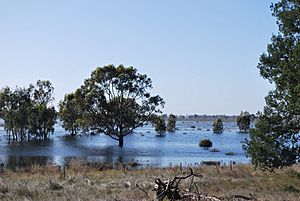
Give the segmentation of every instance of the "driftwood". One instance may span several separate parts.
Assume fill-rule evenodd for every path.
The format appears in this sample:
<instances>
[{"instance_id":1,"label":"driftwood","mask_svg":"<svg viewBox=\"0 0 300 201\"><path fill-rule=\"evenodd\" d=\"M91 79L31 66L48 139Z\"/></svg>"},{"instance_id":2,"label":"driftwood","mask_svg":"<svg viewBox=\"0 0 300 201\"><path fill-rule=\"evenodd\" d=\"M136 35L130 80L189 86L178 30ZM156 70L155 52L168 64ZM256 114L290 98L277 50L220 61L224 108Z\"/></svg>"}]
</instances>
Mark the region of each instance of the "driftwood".
<instances>
[{"instance_id":1,"label":"driftwood","mask_svg":"<svg viewBox=\"0 0 300 201\"><path fill-rule=\"evenodd\" d=\"M155 180L155 186L154 191L156 191L156 198L158 201L162 201L166 198L171 201L181 200L186 201L220 201L220 199L213 197L202 195L199 192L197 186L194 183L194 178L197 177L199 178L204 176L202 175L198 175L194 173L193 169L190 168L190 174L189 174L185 176L175 176L172 180L164 181L164 182L159 178ZM181 181L182 181L189 178L191 178L191 182L189 188L189 189L182 190L179 186ZM197 192L191 192L193 186L195 186L196 187L196 188Z\"/></svg>"},{"instance_id":2,"label":"driftwood","mask_svg":"<svg viewBox=\"0 0 300 201\"><path fill-rule=\"evenodd\" d=\"M204 176L202 175L198 175L194 173L193 169L189 168L190 172L188 175L184 176L176 176L172 179L171 180L163 181L159 178L156 179L155 182L154 190L152 190L156 192L156 200L158 201L162 201L166 200L171 201L217 201L225 200L240 201L245 201L250 200L254 201L258 200L252 195L250 197L242 195L233 195L228 197L216 198L218 197L204 195L199 192L198 187L194 182L194 178L196 177L200 178ZM190 178L190 184L188 189L180 189L180 182L184 180ZM136 186L139 190L143 191L144 194L149 197L149 194L137 184L136 185ZM191 192L193 188L195 192Z\"/></svg>"}]
</instances>

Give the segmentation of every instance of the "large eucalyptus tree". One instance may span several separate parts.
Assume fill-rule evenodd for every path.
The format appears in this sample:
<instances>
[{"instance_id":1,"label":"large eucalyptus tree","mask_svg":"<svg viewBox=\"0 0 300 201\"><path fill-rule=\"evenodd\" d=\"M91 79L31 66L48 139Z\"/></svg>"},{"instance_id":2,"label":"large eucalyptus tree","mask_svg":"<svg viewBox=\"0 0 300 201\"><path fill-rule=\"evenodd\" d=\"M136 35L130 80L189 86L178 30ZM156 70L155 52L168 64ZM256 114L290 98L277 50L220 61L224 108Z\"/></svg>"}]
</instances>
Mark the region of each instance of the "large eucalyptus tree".
<instances>
[{"instance_id":1,"label":"large eucalyptus tree","mask_svg":"<svg viewBox=\"0 0 300 201\"><path fill-rule=\"evenodd\" d=\"M277 19L277 23L279 26L279 34L272 36L272 43L268 45L267 52L261 55L258 66L261 76L273 83L275 89L270 91L266 99L266 106L263 113L259 117L255 129L250 130L250 140L248 140L244 147L248 156L251 156L252 163L256 166L265 169L269 169L278 168L291 165L299 161L300 157L300 0L283 0L271 6L274 15Z\"/></svg>"},{"instance_id":2,"label":"large eucalyptus tree","mask_svg":"<svg viewBox=\"0 0 300 201\"><path fill-rule=\"evenodd\" d=\"M83 85L77 90L77 96L80 107L83 113L78 120L83 125L82 127L92 130L102 131L113 139L118 141L121 148L124 144L124 137L133 132L134 129L143 125L151 120L152 114L160 112L160 108L163 107L164 103L163 99L159 96L151 96L149 91L152 87L152 80L146 76L148 75L139 74L135 68L131 67L108 65L109 66L99 67L94 70L89 78L85 80ZM69 121L65 119L64 121Z\"/></svg>"}]
</instances>

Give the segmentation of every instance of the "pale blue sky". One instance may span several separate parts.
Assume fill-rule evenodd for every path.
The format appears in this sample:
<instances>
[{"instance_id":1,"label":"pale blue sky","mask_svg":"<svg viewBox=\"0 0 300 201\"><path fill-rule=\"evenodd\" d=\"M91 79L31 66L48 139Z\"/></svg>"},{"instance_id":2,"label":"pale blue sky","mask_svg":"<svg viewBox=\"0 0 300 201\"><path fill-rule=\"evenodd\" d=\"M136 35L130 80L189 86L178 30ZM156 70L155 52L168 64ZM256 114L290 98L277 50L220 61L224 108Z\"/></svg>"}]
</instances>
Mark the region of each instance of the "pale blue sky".
<instances>
[{"instance_id":1,"label":"pale blue sky","mask_svg":"<svg viewBox=\"0 0 300 201\"><path fill-rule=\"evenodd\" d=\"M166 101L164 112L180 114L237 114L242 110L253 112L263 109L264 104L264 98L271 86L268 82L259 77L259 73L256 67L260 54L264 52L272 34L277 32L277 26L269 8L272 0L147 0L50 0L46 1L34 0L19 1L11 0L0 0L0 68L1 72L0 87L7 86L25 86L39 79L46 79L51 81L55 88L56 106L65 94L73 91L81 85L95 67L110 64L130 66L136 67L140 73L146 74L152 78L154 86L153 92L161 95Z\"/></svg>"}]
</instances>

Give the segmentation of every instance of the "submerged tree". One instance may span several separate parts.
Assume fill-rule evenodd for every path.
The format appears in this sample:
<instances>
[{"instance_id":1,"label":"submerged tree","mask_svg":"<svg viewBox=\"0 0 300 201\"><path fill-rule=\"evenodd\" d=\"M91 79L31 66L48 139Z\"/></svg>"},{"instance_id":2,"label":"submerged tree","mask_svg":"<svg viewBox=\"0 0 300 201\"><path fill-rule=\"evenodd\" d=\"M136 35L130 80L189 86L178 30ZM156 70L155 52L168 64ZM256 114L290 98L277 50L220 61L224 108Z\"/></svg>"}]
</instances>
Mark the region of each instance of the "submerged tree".
<instances>
[{"instance_id":1,"label":"submerged tree","mask_svg":"<svg viewBox=\"0 0 300 201\"><path fill-rule=\"evenodd\" d=\"M214 121L213 126L213 132L218 134L223 132L224 130L223 126L223 122L221 118L218 118Z\"/></svg>"},{"instance_id":2,"label":"submerged tree","mask_svg":"<svg viewBox=\"0 0 300 201\"><path fill-rule=\"evenodd\" d=\"M11 91L10 87L6 87L1 90L0 95L0 105L1 107L0 112L1 118L5 121L4 127L9 136L9 141L12 134L13 140L18 140L19 137L21 141L24 140L27 134L28 126L28 117L30 114L30 108L32 107L31 94L31 86L27 89L23 88L18 88L17 87L15 91Z\"/></svg>"},{"instance_id":3,"label":"submerged tree","mask_svg":"<svg viewBox=\"0 0 300 201\"><path fill-rule=\"evenodd\" d=\"M4 120L5 124L5 129L9 136L9 140L12 134L13 140L18 140L23 141L27 136L28 141L32 135L36 138L41 138L46 139L49 133L53 131L56 118L56 113L54 107L50 105L53 98L53 87L49 81L38 81L36 85L37 86L31 85L27 88L17 88L13 91L8 87L3 88L0 92L0 117Z\"/></svg>"},{"instance_id":4,"label":"submerged tree","mask_svg":"<svg viewBox=\"0 0 300 201\"><path fill-rule=\"evenodd\" d=\"M152 114L160 112L160 106L164 105L163 99L159 96L151 96L148 91L152 88L152 80L145 75L139 74L135 68L131 67L126 68L122 65L116 67L112 65L101 67L99 67L91 73L91 77L87 79L78 91L80 92L80 98L82 102L83 113L79 120L85 125L84 127L90 130L101 130L107 135L119 142L119 146L123 146L124 142L124 137L131 133L135 128L142 126L149 121Z\"/></svg>"},{"instance_id":5,"label":"submerged tree","mask_svg":"<svg viewBox=\"0 0 300 201\"><path fill-rule=\"evenodd\" d=\"M168 132L175 132L176 128L176 122L177 118L174 114L170 114L168 118L167 129Z\"/></svg>"},{"instance_id":6,"label":"submerged tree","mask_svg":"<svg viewBox=\"0 0 300 201\"><path fill-rule=\"evenodd\" d=\"M35 87L33 91L33 104L29 117L29 133L34 135L35 138L43 139L46 140L50 134L54 132L54 125L56 122L56 117L57 117L55 109L51 104L54 99L53 97L53 93L54 89L49 81L44 81L38 80Z\"/></svg>"},{"instance_id":7,"label":"submerged tree","mask_svg":"<svg viewBox=\"0 0 300 201\"><path fill-rule=\"evenodd\" d=\"M155 131L161 136L163 136L166 132L167 129L164 117L162 116L160 116L156 115L153 120L154 128L155 126Z\"/></svg>"},{"instance_id":8,"label":"submerged tree","mask_svg":"<svg viewBox=\"0 0 300 201\"><path fill-rule=\"evenodd\" d=\"M268 45L267 52L261 55L258 67L260 71L260 75L274 84L275 89L269 93L266 99L266 105L263 112L259 117L255 129L250 130L250 138L245 144L244 148L248 156L250 156L254 165L263 169L273 169L291 165L299 161L300 155L300 22L300 1L296 0L283 0L271 6L274 15L277 19L277 23L279 26L279 34L272 36L272 43Z\"/></svg>"},{"instance_id":9,"label":"submerged tree","mask_svg":"<svg viewBox=\"0 0 300 201\"><path fill-rule=\"evenodd\" d=\"M244 112L242 111L240 115L237 119L237 125L239 128L240 132L241 132L245 133L249 131L251 122L251 117L250 113L246 111Z\"/></svg>"},{"instance_id":10,"label":"submerged tree","mask_svg":"<svg viewBox=\"0 0 300 201\"><path fill-rule=\"evenodd\" d=\"M60 119L63 123L62 126L66 131L70 131L71 135L76 135L82 126L80 123L83 115L83 109L81 106L80 102L79 91L74 92L76 93L72 93L65 95L64 99L59 103L59 115Z\"/></svg>"}]
</instances>

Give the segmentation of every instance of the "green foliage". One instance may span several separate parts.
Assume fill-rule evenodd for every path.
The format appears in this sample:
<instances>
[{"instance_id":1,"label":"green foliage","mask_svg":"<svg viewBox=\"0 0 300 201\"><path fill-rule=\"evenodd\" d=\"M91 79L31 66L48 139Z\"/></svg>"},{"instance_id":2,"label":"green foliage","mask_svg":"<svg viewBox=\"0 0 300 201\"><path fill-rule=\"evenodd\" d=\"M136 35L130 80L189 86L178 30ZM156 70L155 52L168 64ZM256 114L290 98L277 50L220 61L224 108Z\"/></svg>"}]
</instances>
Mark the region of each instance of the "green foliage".
<instances>
[{"instance_id":1,"label":"green foliage","mask_svg":"<svg viewBox=\"0 0 300 201\"><path fill-rule=\"evenodd\" d=\"M49 134L54 132L54 125L56 122L56 113L55 109L52 105L51 107L51 103L53 100L53 93L54 89L49 81L43 81L39 80L37 82L33 92L33 98L32 102L33 102L28 121L29 125L29 126L28 130L30 134L32 134L37 138L47 139Z\"/></svg>"},{"instance_id":2,"label":"green foliage","mask_svg":"<svg viewBox=\"0 0 300 201\"><path fill-rule=\"evenodd\" d=\"M70 124L64 128L70 129L76 120L86 130L100 130L112 138L119 141L119 146L123 146L125 136L129 134L136 128L142 126L149 121L152 114L161 112L160 111L159 107L164 105L162 98L158 96L151 96L148 91L152 88L152 80L145 75L139 74L135 68L131 67L108 65L109 66L99 67L91 73L90 78L86 79L81 87L77 91L78 107L83 113L71 120L69 118L62 118L65 125ZM62 112L67 106L63 106L61 110ZM76 108L75 114L77 114L77 110Z\"/></svg>"},{"instance_id":3,"label":"green foliage","mask_svg":"<svg viewBox=\"0 0 300 201\"><path fill-rule=\"evenodd\" d=\"M167 127L167 131L170 132L175 132L176 128L176 122L177 118L174 114L170 114L168 120Z\"/></svg>"},{"instance_id":4,"label":"green foliage","mask_svg":"<svg viewBox=\"0 0 300 201\"><path fill-rule=\"evenodd\" d=\"M266 105L263 112L259 117L255 129L250 130L250 139L245 143L244 148L248 156L250 156L254 165L263 169L271 170L275 168L279 168L291 165L299 161L300 153L300 115L300 25L300 2L297 0L283 0L278 3L272 5L273 15L277 18L277 22L279 26L279 34L272 36L272 43L268 45L267 52L261 55L258 66L261 76L274 84L275 88L272 92L271 90L266 98Z\"/></svg>"},{"instance_id":5,"label":"green foliage","mask_svg":"<svg viewBox=\"0 0 300 201\"><path fill-rule=\"evenodd\" d=\"M214 121L213 126L213 132L218 134L223 132L224 131L223 127L223 123L222 119L218 118Z\"/></svg>"},{"instance_id":6,"label":"green foliage","mask_svg":"<svg viewBox=\"0 0 300 201\"><path fill-rule=\"evenodd\" d=\"M162 136L163 135L166 133L166 129L167 129L165 121L166 120L162 117L164 116L160 116L156 115L155 116L153 120L153 122L155 129L155 130L158 134Z\"/></svg>"},{"instance_id":7,"label":"green foliage","mask_svg":"<svg viewBox=\"0 0 300 201\"><path fill-rule=\"evenodd\" d=\"M249 131L251 122L251 114L250 116L249 112L245 111L245 112L242 111L240 115L237 119L237 125L239 128L240 132L244 132L245 133Z\"/></svg>"},{"instance_id":8,"label":"green foliage","mask_svg":"<svg viewBox=\"0 0 300 201\"><path fill-rule=\"evenodd\" d=\"M46 139L49 133L54 131L54 126L56 119L56 113L54 108L51 104L53 97L53 87L49 81L42 81L38 80L35 86L31 85L27 88L16 88L14 92L8 87L3 88L0 92L0 117L4 119L6 132L9 134L9 139L12 134L13 139L23 141L27 137L28 141L32 135L35 138L41 138Z\"/></svg>"},{"instance_id":9,"label":"green foliage","mask_svg":"<svg viewBox=\"0 0 300 201\"><path fill-rule=\"evenodd\" d=\"M213 144L211 140L207 139L204 139L200 141L199 144L200 147L212 147Z\"/></svg>"},{"instance_id":10,"label":"green foliage","mask_svg":"<svg viewBox=\"0 0 300 201\"><path fill-rule=\"evenodd\" d=\"M71 134L74 135L80 130L82 124L81 120L83 115L83 111L82 104L80 104L81 99L80 101L79 91L65 95L64 99L59 103L59 114L60 118L63 123L62 126L65 130L70 131Z\"/></svg>"}]
</instances>

